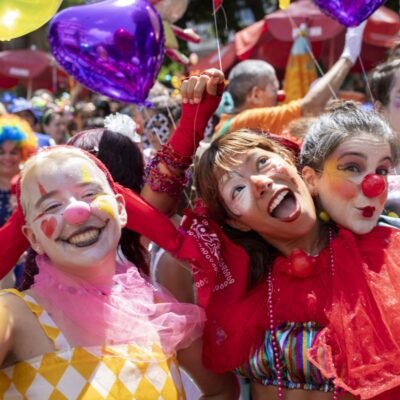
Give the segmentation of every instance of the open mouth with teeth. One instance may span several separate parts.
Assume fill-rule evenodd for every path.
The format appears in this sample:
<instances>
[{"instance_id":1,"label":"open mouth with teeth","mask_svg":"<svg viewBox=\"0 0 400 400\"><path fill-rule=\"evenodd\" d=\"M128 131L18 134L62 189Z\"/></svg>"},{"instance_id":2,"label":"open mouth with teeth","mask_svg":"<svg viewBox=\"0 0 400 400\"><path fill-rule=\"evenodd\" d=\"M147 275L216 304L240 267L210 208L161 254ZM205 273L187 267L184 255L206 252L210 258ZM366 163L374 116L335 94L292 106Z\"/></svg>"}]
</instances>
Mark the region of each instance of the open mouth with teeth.
<instances>
[{"instance_id":1,"label":"open mouth with teeth","mask_svg":"<svg viewBox=\"0 0 400 400\"><path fill-rule=\"evenodd\" d=\"M290 222L294 220L299 216L300 210L297 200L294 194L291 190L287 189L283 189L276 193L270 202L268 209L269 214L274 218L278 219L284 222Z\"/></svg>"},{"instance_id":2,"label":"open mouth with teeth","mask_svg":"<svg viewBox=\"0 0 400 400\"><path fill-rule=\"evenodd\" d=\"M96 243L99 239L102 232L107 224L104 227L100 228L89 227L81 231L75 233L66 239L62 239L62 241L67 243L76 247L87 247L92 245Z\"/></svg>"}]
</instances>

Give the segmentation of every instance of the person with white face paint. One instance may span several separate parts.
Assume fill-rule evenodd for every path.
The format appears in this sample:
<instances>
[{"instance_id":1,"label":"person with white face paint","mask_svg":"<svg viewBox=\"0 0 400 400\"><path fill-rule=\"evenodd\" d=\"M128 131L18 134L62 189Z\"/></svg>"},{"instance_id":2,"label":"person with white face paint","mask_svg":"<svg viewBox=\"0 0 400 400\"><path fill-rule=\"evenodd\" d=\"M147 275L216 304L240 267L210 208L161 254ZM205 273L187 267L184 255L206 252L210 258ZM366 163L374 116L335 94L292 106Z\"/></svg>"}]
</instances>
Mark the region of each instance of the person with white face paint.
<instances>
[{"instance_id":1,"label":"person with white face paint","mask_svg":"<svg viewBox=\"0 0 400 400\"><path fill-rule=\"evenodd\" d=\"M395 136L385 121L378 114L362 112L354 103L344 103L322 116L312 125L301 156L304 181L299 177L292 155L267 136L246 130L232 133L214 141L204 153L196 169L196 188L206 207L186 217L182 226L190 237L195 237L211 265L193 269L199 303L205 305L208 318L204 338L204 359L207 367L216 372L232 370L251 381L253 399L335 399L343 393L343 398L392 399L399 396L400 370L398 366L400 335L398 320L400 305L398 292L400 232L384 227L375 227L387 195L387 175L398 160L399 146ZM322 220L318 220L313 199L317 204Z\"/></svg>"},{"instance_id":2,"label":"person with white face paint","mask_svg":"<svg viewBox=\"0 0 400 400\"><path fill-rule=\"evenodd\" d=\"M377 113L361 111L353 102L346 102L332 107L329 112L323 115L312 124L303 142L300 157L300 162L302 169L302 175L316 201L317 207L322 217L326 219L330 218L338 224L357 234L369 233L375 226L383 211L388 192L388 176L394 167L397 157L398 146L395 134L384 120Z\"/></svg>"},{"instance_id":3,"label":"person with white face paint","mask_svg":"<svg viewBox=\"0 0 400 400\"><path fill-rule=\"evenodd\" d=\"M201 355L194 346L194 354L189 351L201 336L204 317L201 309L194 305L178 303L160 287L156 287L140 274L134 265L119 265L116 255L121 229L127 222L127 214L123 198L108 172L98 159L74 147L59 146L43 151L28 161L22 173L18 200L25 219L23 231L37 255L38 272L31 287L22 293L13 289L0 294L0 330L1 397L50 398L57 395L70 399L114 398L139 399L185 399L176 358L177 349L193 362L193 354ZM214 377L204 389L204 394L216 399L235 398L235 386L224 387L230 380L221 382L220 377ZM135 215L129 214L139 227L143 218L157 212L132 192L130 196ZM28 376L22 366L29 368L32 373ZM208 377L203 375L203 385Z\"/></svg>"}]
</instances>

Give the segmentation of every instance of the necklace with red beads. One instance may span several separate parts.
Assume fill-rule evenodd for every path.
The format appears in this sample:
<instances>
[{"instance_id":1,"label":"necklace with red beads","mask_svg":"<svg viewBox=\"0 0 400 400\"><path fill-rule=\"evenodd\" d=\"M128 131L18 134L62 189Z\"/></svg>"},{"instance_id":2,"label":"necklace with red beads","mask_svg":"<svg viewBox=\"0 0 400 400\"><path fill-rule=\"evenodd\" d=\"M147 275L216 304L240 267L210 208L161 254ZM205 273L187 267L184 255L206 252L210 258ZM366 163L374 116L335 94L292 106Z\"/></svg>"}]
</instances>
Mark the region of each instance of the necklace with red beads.
<instances>
[{"instance_id":1,"label":"necklace with red beads","mask_svg":"<svg viewBox=\"0 0 400 400\"><path fill-rule=\"evenodd\" d=\"M276 325L273 306L273 281L272 274L271 270L268 274L268 300L267 298L269 317L269 327L271 334L271 338L275 368L277 372L277 382L278 400L284 400L283 386L282 379L282 367L280 359L279 348L278 342L276 334ZM329 258L330 260L331 274L333 278L335 271L334 257L333 250L331 244L333 236L332 228L328 230L329 243ZM338 389L335 385L333 392L333 400L338 400Z\"/></svg>"}]
</instances>

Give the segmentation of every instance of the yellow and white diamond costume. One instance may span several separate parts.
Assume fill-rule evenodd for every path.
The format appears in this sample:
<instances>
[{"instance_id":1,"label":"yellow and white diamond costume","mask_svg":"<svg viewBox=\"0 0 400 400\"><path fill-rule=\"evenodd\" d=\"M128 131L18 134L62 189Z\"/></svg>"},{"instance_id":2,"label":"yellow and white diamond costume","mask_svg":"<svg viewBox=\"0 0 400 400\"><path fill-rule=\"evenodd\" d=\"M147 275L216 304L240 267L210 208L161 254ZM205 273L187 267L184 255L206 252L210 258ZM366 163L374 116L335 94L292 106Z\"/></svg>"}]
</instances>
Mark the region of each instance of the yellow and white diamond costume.
<instances>
[{"instance_id":1,"label":"yellow and white diamond costume","mask_svg":"<svg viewBox=\"0 0 400 400\"><path fill-rule=\"evenodd\" d=\"M37 318L45 333L54 344L55 351L17 363L0 371L0 398L5 400L18 399L41 400L47 399L56 400L72 400L76 399L93 400L105 399L110 400L132 399L139 400L180 400L185 398L177 362L174 356L167 356L157 344L147 347L131 345L115 345L84 347L71 347L63 334L45 310L30 296L15 290L7 290L24 299L27 305Z\"/></svg>"}]
</instances>

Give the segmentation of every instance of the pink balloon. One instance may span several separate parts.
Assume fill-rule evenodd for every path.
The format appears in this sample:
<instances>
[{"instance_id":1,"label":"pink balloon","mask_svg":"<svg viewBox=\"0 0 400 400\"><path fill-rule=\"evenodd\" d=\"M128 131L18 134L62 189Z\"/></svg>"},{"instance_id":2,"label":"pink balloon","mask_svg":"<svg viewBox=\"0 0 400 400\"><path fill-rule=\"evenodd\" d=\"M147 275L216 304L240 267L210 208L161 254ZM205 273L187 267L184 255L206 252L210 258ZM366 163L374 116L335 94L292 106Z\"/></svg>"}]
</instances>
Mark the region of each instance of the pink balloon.
<instances>
[{"instance_id":1,"label":"pink balloon","mask_svg":"<svg viewBox=\"0 0 400 400\"><path fill-rule=\"evenodd\" d=\"M64 69L82 84L92 90L117 100L130 103L145 104L148 93L155 81L164 57L164 33L161 19L158 13L147 0L107 0L99 3L67 8L55 16L51 23L49 33L49 41L53 55Z\"/></svg>"},{"instance_id":2,"label":"pink balloon","mask_svg":"<svg viewBox=\"0 0 400 400\"><path fill-rule=\"evenodd\" d=\"M313 0L321 10L347 27L356 26L365 20L378 8L386 1L384 0Z\"/></svg>"}]
</instances>

